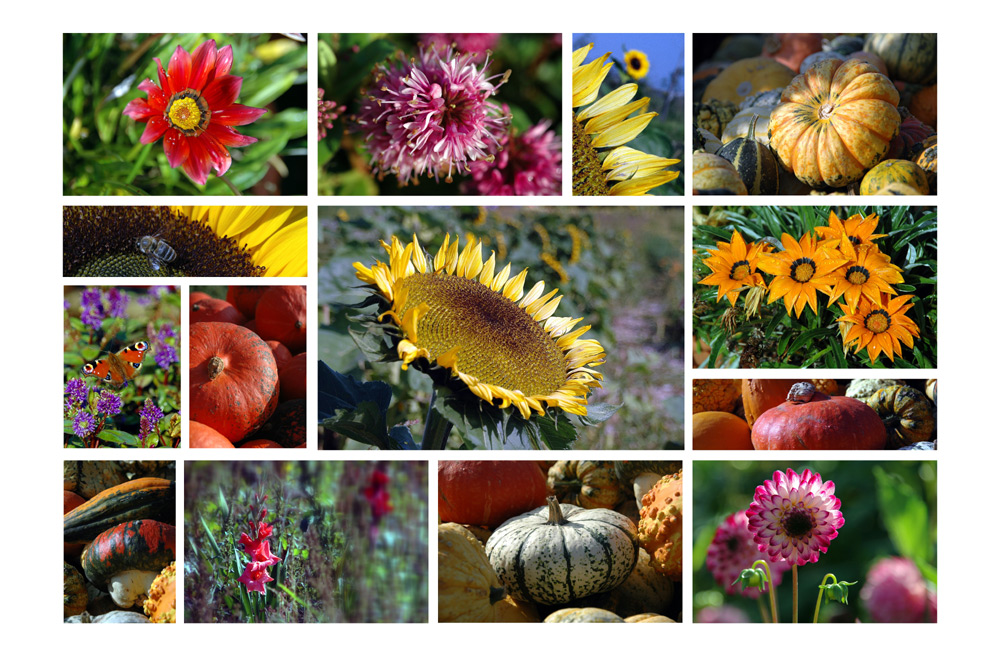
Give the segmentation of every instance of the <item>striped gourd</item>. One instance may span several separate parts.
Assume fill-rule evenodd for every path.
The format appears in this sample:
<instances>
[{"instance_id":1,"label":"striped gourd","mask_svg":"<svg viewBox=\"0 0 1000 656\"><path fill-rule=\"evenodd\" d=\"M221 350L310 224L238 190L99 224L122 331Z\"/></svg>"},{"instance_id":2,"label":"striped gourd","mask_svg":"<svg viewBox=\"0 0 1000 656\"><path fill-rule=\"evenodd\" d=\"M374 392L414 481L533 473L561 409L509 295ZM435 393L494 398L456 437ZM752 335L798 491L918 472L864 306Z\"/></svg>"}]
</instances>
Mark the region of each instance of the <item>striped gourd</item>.
<instances>
[{"instance_id":1,"label":"striped gourd","mask_svg":"<svg viewBox=\"0 0 1000 656\"><path fill-rule=\"evenodd\" d=\"M634 523L622 514L606 509L586 509L567 504L559 504L555 496L548 498L546 506L510 519L497 528L486 544L487 555L500 580L515 599L549 605L563 603L612 589L623 582L632 571L637 561L639 547Z\"/></svg>"},{"instance_id":2,"label":"striped gourd","mask_svg":"<svg viewBox=\"0 0 1000 656\"><path fill-rule=\"evenodd\" d=\"M172 522L175 512L175 495L174 482L162 478L144 477L123 483L101 492L86 502L64 515L64 542L87 542L104 531L127 521L143 519L152 519Z\"/></svg>"},{"instance_id":3,"label":"striped gourd","mask_svg":"<svg viewBox=\"0 0 1000 656\"><path fill-rule=\"evenodd\" d=\"M904 183L916 189L923 195L929 194L929 186L924 171L916 163L906 160L891 159L883 161L868 172L864 177L860 186L860 194L865 195L886 195L885 189L892 183Z\"/></svg>"},{"instance_id":4,"label":"striped gourd","mask_svg":"<svg viewBox=\"0 0 1000 656\"><path fill-rule=\"evenodd\" d=\"M755 195L774 195L778 193L778 169L776 161L769 148L754 137L758 115L751 115L747 136L734 139L725 145L719 150L718 154L732 163L740 176L749 193Z\"/></svg>"},{"instance_id":5,"label":"striped gourd","mask_svg":"<svg viewBox=\"0 0 1000 656\"><path fill-rule=\"evenodd\" d=\"M875 54L882 58L892 79L917 84L927 84L936 80L937 66L937 41L935 33L874 33L867 38L864 50Z\"/></svg>"},{"instance_id":6,"label":"striped gourd","mask_svg":"<svg viewBox=\"0 0 1000 656\"><path fill-rule=\"evenodd\" d=\"M123 523L100 534L86 547L81 558L84 574L90 582L101 588L111 577L119 573L130 570L148 571L153 573L153 577L165 567L175 560L175 526L154 520L137 520Z\"/></svg>"}]
</instances>

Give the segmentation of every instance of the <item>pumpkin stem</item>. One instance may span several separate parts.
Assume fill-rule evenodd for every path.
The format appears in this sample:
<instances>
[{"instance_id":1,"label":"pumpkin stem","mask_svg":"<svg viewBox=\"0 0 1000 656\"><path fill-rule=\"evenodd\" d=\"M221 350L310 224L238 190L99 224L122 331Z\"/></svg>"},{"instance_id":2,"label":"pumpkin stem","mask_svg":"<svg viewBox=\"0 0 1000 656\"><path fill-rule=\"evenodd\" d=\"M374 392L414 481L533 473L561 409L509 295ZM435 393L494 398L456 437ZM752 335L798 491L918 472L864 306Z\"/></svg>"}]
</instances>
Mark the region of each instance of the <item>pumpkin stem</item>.
<instances>
[{"instance_id":1,"label":"pumpkin stem","mask_svg":"<svg viewBox=\"0 0 1000 656\"><path fill-rule=\"evenodd\" d=\"M214 380L222 373L225 368L225 363L219 356L213 356L209 361L208 367L210 380Z\"/></svg>"},{"instance_id":2,"label":"pumpkin stem","mask_svg":"<svg viewBox=\"0 0 1000 656\"><path fill-rule=\"evenodd\" d=\"M552 525L560 525L568 523L562 513L560 505L556 496L548 496L547 501L549 512L549 516L547 524Z\"/></svg>"},{"instance_id":3,"label":"pumpkin stem","mask_svg":"<svg viewBox=\"0 0 1000 656\"><path fill-rule=\"evenodd\" d=\"M829 118L833 113L834 107L832 104L826 103L821 106L818 113L819 119L825 120Z\"/></svg>"},{"instance_id":4,"label":"pumpkin stem","mask_svg":"<svg viewBox=\"0 0 1000 656\"><path fill-rule=\"evenodd\" d=\"M498 587L490 587L489 596L489 601L492 606L507 597L507 593L506 588L503 586Z\"/></svg>"},{"instance_id":5,"label":"pumpkin stem","mask_svg":"<svg viewBox=\"0 0 1000 656\"><path fill-rule=\"evenodd\" d=\"M801 382L792 385L786 398L786 401L797 404L807 403L811 400L816 390L814 385L809 382Z\"/></svg>"}]
</instances>

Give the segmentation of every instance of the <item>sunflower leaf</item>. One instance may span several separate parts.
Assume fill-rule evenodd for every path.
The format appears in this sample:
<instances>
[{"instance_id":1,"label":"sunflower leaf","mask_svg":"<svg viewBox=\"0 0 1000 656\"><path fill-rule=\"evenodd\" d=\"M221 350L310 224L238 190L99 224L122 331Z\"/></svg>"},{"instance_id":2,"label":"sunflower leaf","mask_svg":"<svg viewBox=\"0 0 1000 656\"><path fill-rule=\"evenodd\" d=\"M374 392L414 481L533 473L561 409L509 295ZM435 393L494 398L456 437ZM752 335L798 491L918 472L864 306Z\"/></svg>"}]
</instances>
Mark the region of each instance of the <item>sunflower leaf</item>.
<instances>
[{"instance_id":1,"label":"sunflower leaf","mask_svg":"<svg viewBox=\"0 0 1000 656\"><path fill-rule=\"evenodd\" d=\"M586 426L595 426L607 420L623 407L624 403L619 404L599 403L587 405L587 415L579 417L580 422Z\"/></svg>"}]
</instances>

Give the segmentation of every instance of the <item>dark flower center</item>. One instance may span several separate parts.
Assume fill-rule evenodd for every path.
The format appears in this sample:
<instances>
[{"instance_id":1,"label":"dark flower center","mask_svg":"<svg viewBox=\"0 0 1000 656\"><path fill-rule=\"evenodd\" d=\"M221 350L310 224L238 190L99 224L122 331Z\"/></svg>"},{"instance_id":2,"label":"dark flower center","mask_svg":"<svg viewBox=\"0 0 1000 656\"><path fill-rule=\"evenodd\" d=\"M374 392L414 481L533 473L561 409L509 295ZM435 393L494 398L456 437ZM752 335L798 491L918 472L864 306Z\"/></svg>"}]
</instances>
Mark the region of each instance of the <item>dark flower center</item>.
<instances>
[{"instance_id":1,"label":"dark flower center","mask_svg":"<svg viewBox=\"0 0 1000 656\"><path fill-rule=\"evenodd\" d=\"M869 280L870 274L865 267L858 265L849 267L845 275L848 282L854 285L863 285Z\"/></svg>"},{"instance_id":2,"label":"dark flower center","mask_svg":"<svg viewBox=\"0 0 1000 656\"><path fill-rule=\"evenodd\" d=\"M802 283L809 282L815 273L816 268L813 260L809 258L800 258L791 263L790 269L791 277L798 282Z\"/></svg>"},{"instance_id":3,"label":"dark flower center","mask_svg":"<svg viewBox=\"0 0 1000 656\"><path fill-rule=\"evenodd\" d=\"M207 128L211 114L207 102L198 92L190 89L172 95L168 104L165 117L172 126L186 136L192 137L197 136Z\"/></svg>"},{"instance_id":4,"label":"dark flower center","mask_svg":"<svg viewBox=\"0 0 1000 656\"><path fill-rule=\"evenodd\" d=\"M734 263L731 268L730 276L731 280L740 281L750 275L750 268L748 260L742 260Z\"/></svg>"},{"instance_id":5,"label":"dark flower center","mask_svg":"<svg viewBox=\"0 0 1000 656\"><path fill-rule=\"evenodd\" d=\"M885 332L891 324L891 319L888 313L882 309L871 310L864 320L864 326L871 332L877 334Z\"/></svg>"},{"instance_id":6,"label":"dark flower center","mask_svg":"<svg viewBox=\"0 0 1000 656\"><path fill-rule=\"evenodd\" d=\"M809 533L814 527L814 522L812 516L807 512L801 508L797 508L786 514L782 524L785 533L791 537L801 537Z\"/></svg>"},{"instance_id":7,"label":"dark flower center","mask_svg":"<svg viewBox=\"0 0 1000 656\"><path fill-rule=\"evenodd\" d=\"M861 240L859 237L855 236L848 236L849 241L855 246L857 246L861 244Z\"/></svg>"},{"instance_id":8,"label":"dark flower center","mask_svg":"<svg viewBox=\"0 0 1000 656\"><path fill-rule=\"evenodd\" d=\"M642 66L642 60L638 57L633 56L630 60L629 65L632 70L637 71L641 70Z\"/></svg>"}]
</instances>

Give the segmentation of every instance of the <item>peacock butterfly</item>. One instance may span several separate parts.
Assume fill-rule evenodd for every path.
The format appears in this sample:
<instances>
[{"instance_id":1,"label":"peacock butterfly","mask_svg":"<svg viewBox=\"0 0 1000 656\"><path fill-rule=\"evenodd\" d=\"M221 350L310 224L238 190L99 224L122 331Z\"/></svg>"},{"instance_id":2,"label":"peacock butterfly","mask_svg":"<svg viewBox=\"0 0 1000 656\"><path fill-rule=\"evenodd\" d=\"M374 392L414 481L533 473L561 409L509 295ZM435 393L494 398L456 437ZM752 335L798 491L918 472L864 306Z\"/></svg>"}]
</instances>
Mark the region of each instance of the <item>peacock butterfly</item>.
<instances>
[{"instance_id":1,"label":"peacock butterfly","mask_svg":"<svg viewBox=\"0 0 1000 656\"><path fill-rule=\"evenodd\" d=\"M86 376L94 376L117 388L125 387L130 379L136 376L142 365L143 360L149 348L149 342L139 341L122 349L116 353L110 353L105 357L85 364L82 369L82 373Z\"/></svg>"}]
</instances>

